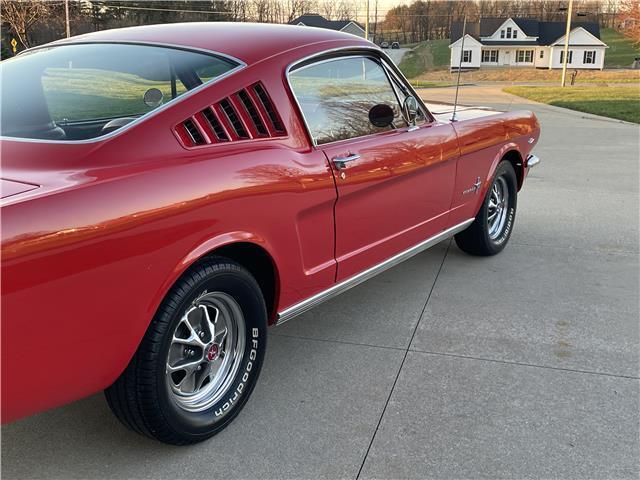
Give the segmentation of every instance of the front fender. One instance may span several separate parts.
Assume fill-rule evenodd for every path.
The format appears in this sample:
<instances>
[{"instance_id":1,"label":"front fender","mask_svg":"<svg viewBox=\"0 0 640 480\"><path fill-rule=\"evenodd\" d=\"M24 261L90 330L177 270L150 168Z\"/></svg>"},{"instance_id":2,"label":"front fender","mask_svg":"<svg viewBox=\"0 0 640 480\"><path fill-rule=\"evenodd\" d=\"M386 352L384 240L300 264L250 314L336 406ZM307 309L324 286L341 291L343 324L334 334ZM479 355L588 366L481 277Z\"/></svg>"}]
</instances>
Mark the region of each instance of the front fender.
<instances>
[{"instance_id":1,"label":"front fender","mask_svg":"<svg viewBox=\"0 0 640 480\"><path fill-rule=\"evenodd\" d=\"M518 190L520 190L522 183L521 181L524 177L525 169L523 161L525 157L522 153L518 144L514 142L508 142L499 149L492 161L487 176L483 183L483 187L481 191L481 199L484 199L485 194L490 187L495 174L495 172L500 162L508 155L512 155L517 154L519 158L514 166L518 180Z\"/></svg>"}]
</instances>

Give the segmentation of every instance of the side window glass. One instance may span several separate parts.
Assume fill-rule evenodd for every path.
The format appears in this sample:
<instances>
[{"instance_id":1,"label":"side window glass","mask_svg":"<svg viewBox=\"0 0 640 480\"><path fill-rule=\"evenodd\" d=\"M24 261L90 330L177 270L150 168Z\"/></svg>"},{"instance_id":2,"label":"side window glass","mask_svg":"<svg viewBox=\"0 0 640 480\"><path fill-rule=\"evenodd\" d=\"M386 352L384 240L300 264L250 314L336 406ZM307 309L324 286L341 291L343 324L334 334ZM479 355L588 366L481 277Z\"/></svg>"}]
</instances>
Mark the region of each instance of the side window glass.
<instances>
[{"instance_id":1,"label":"side window glass","mask_svg":"<svg viewBox=\"0 0 640 480\"><path fill-rule=\"evenodd\" d=\"M176 80L175 96L172 92L170 64L167 57L159 54L151 55L154 65L156 78L145 78L142 74L147 72L119 71L108 68L75 66L71 61L66 65L45 68L41 76L42 90L52 120L57 123L76 122L107 118L126 117L137 117L155 109L158 105L149 106L145 104L143 98L146 91L153 88L161 91L163 99L169 100L187 91L180 81Z\"/></svg>"},{"instance_id":2,"label":"side window glass","mask_svg":"<svg viewBox=\"0 0 640 480\"><path fill-rule=\"evenodd\" d=\"M346 57L322 62L294 70L289 77L292 89L300 105L311 134L317 143L320 144L372 134L406 125L402 119L398 98L383 67L371 58L363 57ZM382 103L387 104L394 110L394 120L391 127L376 127L369 120L369 111L373 106Z\"/></svg>"},{"instance_id":3,"label":"side window glass","mask_svg":"<svg viewBox=\"0 0 640 480\"><path fill-rule=\"evenodd\" d=\"M401 105L403 104L407 94L412 95L408 92L403 94L403 89L405 92L407 87L403 88L401 80L397 78L395 74L389 73L393 87L399 100ZM422 106L418 110L418 114L416 118L416 124L422 124L426 122L427 118L426 113L422 110ZM388 71L392 72L391 71L387 65ZM406 125L406 123L403 124Z\"/></svg>"}]
</instances>

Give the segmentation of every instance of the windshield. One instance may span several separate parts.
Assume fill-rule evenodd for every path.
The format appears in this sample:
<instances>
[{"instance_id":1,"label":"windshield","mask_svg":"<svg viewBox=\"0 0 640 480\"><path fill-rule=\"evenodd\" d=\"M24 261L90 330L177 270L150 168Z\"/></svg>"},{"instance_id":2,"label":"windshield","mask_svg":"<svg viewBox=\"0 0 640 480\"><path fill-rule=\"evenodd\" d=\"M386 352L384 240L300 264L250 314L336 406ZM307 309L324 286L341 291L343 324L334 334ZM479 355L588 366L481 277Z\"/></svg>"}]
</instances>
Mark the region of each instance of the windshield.
<instances>
[{"instance_id":1,"label":"windshield","mask_svg":"<svg viewBox=\"0 0 640 480\"><path fill-rule=\"evenodd\" d=\"M118 129L139 117L177 98L186 92L214 79L238 66L237 62L216 55L156 46L125 44L77 44L38 49L0 63L1 95L0 133L4 136L54 140L78 140L98 137Z\"/></svg>"}]
</instances>

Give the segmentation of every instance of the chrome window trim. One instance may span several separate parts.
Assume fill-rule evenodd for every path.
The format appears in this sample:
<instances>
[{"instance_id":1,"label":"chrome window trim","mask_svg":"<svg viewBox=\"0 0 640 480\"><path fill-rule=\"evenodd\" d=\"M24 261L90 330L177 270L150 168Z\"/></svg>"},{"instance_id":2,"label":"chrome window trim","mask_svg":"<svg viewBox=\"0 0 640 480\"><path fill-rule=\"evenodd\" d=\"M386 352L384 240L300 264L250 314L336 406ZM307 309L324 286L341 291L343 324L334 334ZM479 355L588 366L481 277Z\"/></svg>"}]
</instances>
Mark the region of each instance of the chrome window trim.
<instances>
[{"instance_id":1,"label":"chrome window trim","mask_svg":"<svg viewBox=\"0 0 640 480\"><path fill-rule=\"evenodd\" d=\"M76 140L59 140L28 138L5 136L0 135L0 140L34 143L67 144L73 145L80 144L88 144L100 142L114 137L122 133L130 128L192 96L205 88L210 86L225 78L230 76L247 67L247 64L241 60L226 54L204 49L185 47L184 46L153 42L108 41L88 41L84 42L52 43L39 46L23 51L18 55L15 58L26 53L46 48L54 48L73 45L98 44L117 44L161 47L186 51L197 53L203 53L211 56L215 56L235 62L237 66L215 78L196 87L182 94L175 99L149 112L140 116L133 121L114 131L104 135L88 139Z\"/></svg>"},{"instance_id":2,"label":"chrome window trim","mask_svg":"<svg viewBox=\"0 0 640 480\"><path fill-rule=\"evenodd\" d=\"M363 45L355 45L351 46L338 47L317 52L297 60L289 64L285 70L285 78L287 86L293 98L308 135L311 141L312 147L316 148L320 147L311 132L309 125L296 95L290 81L290 74L299 65L311 61L315 58L331 55L336 55L326 59L311 63L308 65L316 65L343 57L354 57L363 56L361 52L366 52L378 57L387 66L416 99L419 105L426 114L427 123L432 123L436 120L426 107L424 103L404 76L386 54L380 48ZM323 143L322 146L326 146L341 142L365 139L372 136L388 132L379 132L358 137L354 137L349 139L336 140L332 142ZM341 55L343 52L353 51L354 55ZM396 129L397 132L403 129ZM299 68L305 68L305 66Z\"/></svg>"},{"instance_id":3,"label":"chrome window trim","mask_svg":"<svg viewBox=\"0 0 640 480\"><path fill-rule=\"evenodd\" d=\"M325 59L305 65L295 69L293 73L297 72L320 65L345 59L370 59L380 67L398 104L399 112L402 108L402 105L397 95L396 90L393 85L392 80L383 64L378 62L376 56L369 56L361 53L359 54L339 56ZM367 134L323 143L320 145L328 145L342 141L355 140L375 135L382 132L376 132ZM313 140L314 146L319 146L316 138L311 133L305 117L305 125L307 128L309 133ZM397 128L394 127L391 131L403 130L401 129L405 127ZM291 86L292 95L296 96L295 92ZM304 116L301 106L299 106L302 116Z\"/></svg>"},{"instance_id":4,"label":"chrome window trim","mask_svg":"<svg viewBox=\"0 0 640 480\"><path fill-rule=\"evenodd\" d=\"M20 52L17 56L23 55L41 49L67 46L93 44L107 44L130 45L149 46L169 48L173 49L206 54L225 58L234 62L240 65L246 66L246 63L238 58L228 54L208 49L197 47L193 47L177 44L150 41L106 40L68 41L61 40L29 48Z\"/></svg>"},{"instance_id":5,"label":"chrome window trim","mask_svg":"<svg viewBox=\"0 0 640 480\"><path fill-rule=\"evenodd\" d=\"M463 230L474 221L474 217L447 229L425 240L410 248L395 255L384 261L337 284L298 303L279 312L277 316L277 321L276 325L280 325L285 322L342 293L425 250Z\"/></svg>"},{"instance_id":6,"label":"chrome window trim","mask_svg":"<svg viewBox=\"0 0 640 480\"><path fill-rule=\"evenodd\" d=\"M415 98L422 113L422 121L412 126L407 127L414 130L423 125L433 123L435 119L434 119L420 98L414 90L408 90L407 88L408 93ZM410 86L409 82L403 82L403 78L398 77L389 64L382 58L382 64L386 71L395 90L401 88L400 85L402 85L406 88ZM403 100L400 104L402 109Z\"/></svg>"}]
</instances>

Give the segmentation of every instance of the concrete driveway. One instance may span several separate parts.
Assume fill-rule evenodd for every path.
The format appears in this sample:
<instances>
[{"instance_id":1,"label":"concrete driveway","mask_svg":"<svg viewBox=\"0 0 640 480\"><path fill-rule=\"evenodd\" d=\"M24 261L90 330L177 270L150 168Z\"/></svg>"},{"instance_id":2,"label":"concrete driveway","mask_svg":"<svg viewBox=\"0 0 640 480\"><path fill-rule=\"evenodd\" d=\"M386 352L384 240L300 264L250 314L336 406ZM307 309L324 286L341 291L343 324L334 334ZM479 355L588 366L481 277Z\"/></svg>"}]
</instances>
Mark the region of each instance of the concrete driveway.
<instances>
[{"instance_id":1,"label":"concrete driveway","mask_svg":"<svg viewBox=\"0 0 640 480\"><path fill-rule=\"evenodd\" d=\"M536 151L543 161L531 174L518 200L518 216L510 245L498 256L483 259L466 256L449 240L271 332L266 363L258 386L240 417L220 435L202 445L180 448L161 445L130 432L114 420L101 395L3 427L2 434L2 478L439 478L638 478L640 389L638 127L530 103L544 129ZM505 108L520 108L510 96L501 95L493 105ZM442 100L447 91L435 88L424 93L431 100ZM469 91L461 93L461 101L473 101ZM488 92L476 99L487 105Z\"/></svg>"}]
</instances>

